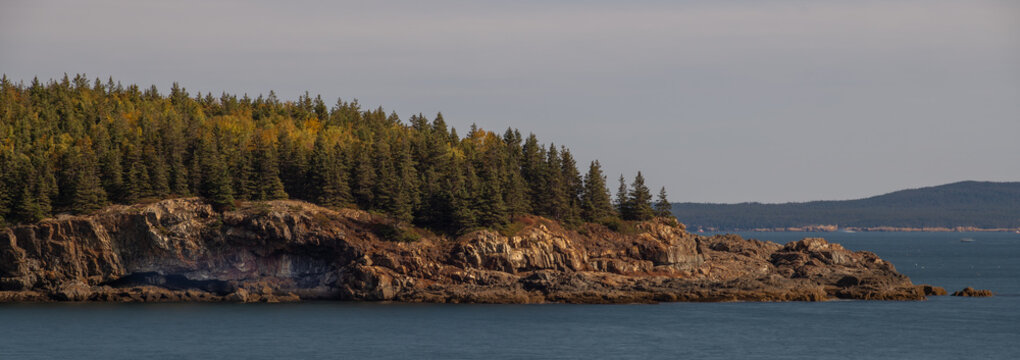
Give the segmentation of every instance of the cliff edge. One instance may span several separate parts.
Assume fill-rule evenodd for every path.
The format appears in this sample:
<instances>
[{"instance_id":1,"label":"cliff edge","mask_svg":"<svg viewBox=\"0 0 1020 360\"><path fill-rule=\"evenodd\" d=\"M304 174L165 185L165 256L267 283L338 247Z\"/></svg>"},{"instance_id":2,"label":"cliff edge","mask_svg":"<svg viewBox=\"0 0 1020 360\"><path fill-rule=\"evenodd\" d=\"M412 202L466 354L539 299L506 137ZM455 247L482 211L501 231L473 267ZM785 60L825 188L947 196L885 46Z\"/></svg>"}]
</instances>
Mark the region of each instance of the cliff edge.
<instances>
[{"instance_id":1,"label":"cliff edge","mask_svg":"<svg viewBox=\"0 0 1020 360\"><path fill-rule=\"evenodd\" d=\"M198 198L181 198L143 205L113 206L89 216L63 216L34 224L0 228L0 302L49 301L119 301L142 302L200 301L270 302L321 299L342 300L425 302L528 303L555 302L580 303L634 303L672 301L820 301L831 299L919 300L945 293L941 288L914 284L891 265L870 252L851 252L817 237L781 245L728 235L707 237L691 234L671 218L640 223L626 235L592 223L569 230L546 218L519 217L515 232L508 236L489 230L477 230L453 239L434 235L379 215L348 209L334 211L303 202L286 200L247 204L235 211L217 212Z\"/></svg>"}]
</instances>

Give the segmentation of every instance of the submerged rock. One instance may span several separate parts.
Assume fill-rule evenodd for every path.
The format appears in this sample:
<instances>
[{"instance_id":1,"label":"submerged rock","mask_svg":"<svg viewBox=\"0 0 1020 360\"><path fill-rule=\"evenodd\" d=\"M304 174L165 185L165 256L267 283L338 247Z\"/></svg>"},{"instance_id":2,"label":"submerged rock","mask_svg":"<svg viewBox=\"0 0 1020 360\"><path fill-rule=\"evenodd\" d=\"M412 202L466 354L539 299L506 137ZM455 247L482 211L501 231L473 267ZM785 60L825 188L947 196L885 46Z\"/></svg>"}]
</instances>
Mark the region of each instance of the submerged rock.
<instances>
[{"instance_id":1,"label":"submerged rock","mask_svg":"<svg viewBox=\"0 0 1020 360\"><path fill-rule=\"evenodd\" d=\"M670 301L821 301L834 298L900 300L918 300L946 293L942 288L913 284L889 263L868 252L852 252L822 239L806 239L783 245L727 235L705 237L691 234L672 219L658 219L638 224L636 234L622 234L593 223L569 231L552 220L531 216L517 219L520 231L508 236L489 230L478 230L456 238L423 235L411 242L390 240L395 230L410 228L385 217L351 209L335 211L302 202L285 200L249 204L237 210L219 213L198 199L186 198L132 206L115 206L89 216L68 216L0 230L0 301L94 301L159 302L196 301L269 302L321 299L418 302L528 303L547 302L592 303L640 303Z\"/></svg>"}]
</instances>

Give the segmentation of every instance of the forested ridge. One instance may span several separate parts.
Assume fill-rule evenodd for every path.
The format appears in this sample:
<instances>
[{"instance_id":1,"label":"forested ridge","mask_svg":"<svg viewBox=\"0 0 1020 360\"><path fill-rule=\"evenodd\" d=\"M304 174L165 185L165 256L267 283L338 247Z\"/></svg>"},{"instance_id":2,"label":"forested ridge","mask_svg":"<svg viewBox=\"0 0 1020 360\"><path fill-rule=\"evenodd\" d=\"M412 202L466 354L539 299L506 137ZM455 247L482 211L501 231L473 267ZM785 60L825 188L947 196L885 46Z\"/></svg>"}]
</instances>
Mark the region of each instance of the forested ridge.
<instances>
[{"instance_id":1,"label":"forested ridge","mask_svg":"<svg viewBox=\"0 0 1020 360\"><path fill-rule=\"evenodd\" d=\"M750 203L730 204L676 203L673 209L675 215L690 226L732 230L743 229L800 227L814 225L833 225L858 228L897 227L903 228L970 227L993 229L1020 228L1020 182L987 182L965 181L955 183L923 188L903 190L863 199L839 201L817 201L801 203L773 204Z\"/></svg>"},{"instance_id":2,"label":"forested ridge","mask_svg":"<svg viewBox=\"0 0 1020 360\"><path fill-rule=\"evenodd\" d=\"M22 83L0 78L0 217L0 224L33 222L60 213L89 213L110 204L127 204L181 196L202 196L220 209L231 208L237 200L258 201L286 198L301 199L331 208L351 207L383 213L398 219L444 232L504 225L515 216L529 213L556 219L568 224L591 221L645 220L657 215L668 215L670 206L663 188L655 205L640 171L628 185L623 176L613 201L599 162L591 162L582 176L569 149L540 143L534 133L524 137L519 130L508 129L502 134L471 127L462 137L438 114L431 119L418 113L405 121L381 108L363 110L358 102L338 100L329 107L321 97L306 94L293 101L280 101L272 91L266 96L193 94L176 84L163 96L155 86L148 88L66 75L59 81Z\"/></svg>"}]
</instances>

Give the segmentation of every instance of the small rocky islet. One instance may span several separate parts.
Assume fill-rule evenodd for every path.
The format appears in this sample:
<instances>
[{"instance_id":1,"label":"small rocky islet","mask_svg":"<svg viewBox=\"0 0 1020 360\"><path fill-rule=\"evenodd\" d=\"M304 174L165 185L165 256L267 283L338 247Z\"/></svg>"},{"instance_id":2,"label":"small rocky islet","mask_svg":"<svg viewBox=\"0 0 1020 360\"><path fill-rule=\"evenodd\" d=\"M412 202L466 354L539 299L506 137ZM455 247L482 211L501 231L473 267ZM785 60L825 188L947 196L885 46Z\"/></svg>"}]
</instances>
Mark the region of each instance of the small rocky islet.
<instances>
[{"instance_id":1,"label":"small rocky islet","mask_svg":"<svg viewBox=\"0 0 1020 360\"><path fill-rule=\"evenodd\" d=\"M294 200L247 203L231 211L220 212L199 198L181 198L129 206L112 206L91 215L57 217L34 224L13 226L0 230L0 302L90 301L95 302L269 302L315 300L379 301L443 303L641 303L688 301L823 301L833 299L890 300L924 300L927 296L947 294L941 287L915 284L888 262L867 251L854 252L819 238L809 238L783 245L731 235L702 236L686 232L684 225L669 217L634 224L628 231L614 231L602 225L589 223L570 228L538 216L523 216L501 232L483 228L454 237L436 235L378 214L350 209L333 210ZM972 289L966 294L986 294Z\"/></svg>"}]
</instances>

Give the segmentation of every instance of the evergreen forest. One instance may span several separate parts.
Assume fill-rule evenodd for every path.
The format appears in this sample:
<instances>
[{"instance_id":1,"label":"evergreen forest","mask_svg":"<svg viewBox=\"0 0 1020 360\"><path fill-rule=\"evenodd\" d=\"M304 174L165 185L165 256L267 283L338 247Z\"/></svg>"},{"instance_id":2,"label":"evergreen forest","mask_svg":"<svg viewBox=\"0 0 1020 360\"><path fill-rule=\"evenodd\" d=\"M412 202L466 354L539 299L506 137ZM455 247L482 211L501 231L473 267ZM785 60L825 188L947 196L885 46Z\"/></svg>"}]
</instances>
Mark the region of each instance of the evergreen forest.
<instances>
[{"instance_id":1,"label":"evergreen forest","mask_svg":"<svg viewBox=\"0 0 1020 360\"><path fill-rule=\"evenodd\" d=\"M655 204L640 172L629 182L622 177L614 200L599 162L594 160L580 171L569 148L539 142L536 136L510 128L499 134L472 126L462 136L438 114L431 118L418 114L403 120L381 108L365 109L355 100L328 104L319 96L304 95L293 101L280 101L273 92L259 97L190 93L175 83L166 95L153 86L148 88L68 75L42 84L37 78L29 83L0 80L0 224L30 223L61 213L87 214L110 204L131 204L175 197L200 196L222 211L234 207L237 201L259 201L292 198L332 208L350 207L375 212L441 232L454 233L473 228L501 226L522 213L540 215L569 224L639 220L671 215L664 188Z\"/></svg>"}]
</instances>

